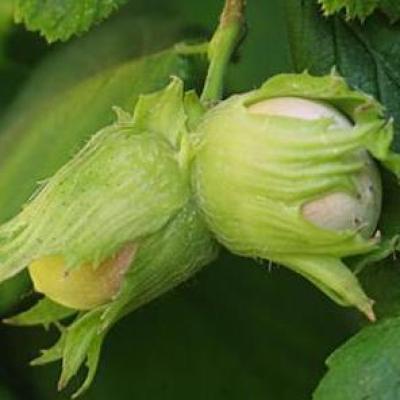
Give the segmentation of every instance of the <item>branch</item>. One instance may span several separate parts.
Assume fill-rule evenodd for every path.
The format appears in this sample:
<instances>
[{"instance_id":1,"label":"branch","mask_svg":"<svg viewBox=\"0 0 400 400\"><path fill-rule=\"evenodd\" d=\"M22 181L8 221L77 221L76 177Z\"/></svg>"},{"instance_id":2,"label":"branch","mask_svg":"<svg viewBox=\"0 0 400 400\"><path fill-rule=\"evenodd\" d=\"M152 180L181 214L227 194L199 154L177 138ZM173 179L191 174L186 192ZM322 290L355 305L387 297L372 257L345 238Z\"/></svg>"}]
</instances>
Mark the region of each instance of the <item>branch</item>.
<instances>
[{"instance_id":1,"label":"branch","mask_svg":"<svg viewBox=\"0 0 400 400\"><path fill-rule=\"evenodd\" d=\"M212 103L221 99L223 93L224 79L227 66L236 47L242 35L243 31L244 21L245 0L226 0L224 9L221 16L219 25L212 38L209 46L208 55L210 63L201 99L205 104Z\"/></svg>"}]
</instances>

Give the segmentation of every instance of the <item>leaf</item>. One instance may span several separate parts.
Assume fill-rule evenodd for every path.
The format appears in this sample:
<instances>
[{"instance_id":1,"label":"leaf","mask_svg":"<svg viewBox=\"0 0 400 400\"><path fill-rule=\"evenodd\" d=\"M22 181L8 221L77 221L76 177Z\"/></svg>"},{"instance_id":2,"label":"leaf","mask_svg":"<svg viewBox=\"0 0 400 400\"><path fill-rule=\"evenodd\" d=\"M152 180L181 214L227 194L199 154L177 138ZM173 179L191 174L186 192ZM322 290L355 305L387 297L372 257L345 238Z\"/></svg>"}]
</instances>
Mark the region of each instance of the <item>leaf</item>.
<instances>
[{"instance_id":1,"label":"leaf","mask_svg":"<svg viewBox=\"0 0 400 400\"><path fill-rule=\"evenodd\" d=\"M356 18L364 19L374 11L379 4L379 0L319 0L326 15L330 15L338 12L344 9L348 18Z\"/></svg>"},{"instance_id":2,"label":"leaf","mask_svg":"<svg viewBox=\"0 0 400 400\"><path fill-rule=\"evenodd\" d=\"M365 19L369 15L378 7L379 0L319 0L326 15L330 15L338 12L345 8L348 18L353 18L357 17L361 19Z\"/></svg>"},{"instance_id":3,"label":"leaf","mask_svg":"<svg viewBox=\"0 0 400 400\"><path fill-rule=\"evenodd\" d=\"M20 302L23 298L23 294L28 286L30 281L28 275L24 273L19 275L0 285L0 318L4 317L9 311L13 306Z\"/></svg>"},{"instance_id":4,"label":"leaf","mask_svg":"<svg viewBox=\"0 0 400 400\"><path fill-rule=\"evenodd\" d=\"M13 20L12 21L13 13L13 0L2 0L0 3L0 83L1 87L0 96L0 116L4 107L4 106L9 98L10 94L14 91L18 84L22 79L23 74L21 66L11 63L6 50L7 44L7 39L9 39L11 29Z\"/></svg>"},{"instance_id":5,"label":"leaf","mask_svg":"<svg viewBox=\"0 0 400 400\"><path fill-rule=\"evenodd\" d=\"M399 18L400 14L400 3L396 0L381 0L381 7L382 11L386 13L391 19L392 22L396 22Z\"/></svg>"},{"instance_id":6,"label":"leaf","mask_svg":"<svg viewBox=\"0 0 400 400\"><path fill-rule=\"evenodd\" d=\"M357 18L363 21L377 9L384 11L389 16L393 22L400 18L400 6L397 0L317 0L321 3L324 13L327 15L331 15L339 12L343 9L345 10L347 18L350 19Z\"/></svg>"},{"instance_id":7,"label":"leaf","mask_svg":"<svg viewBox=\"0 0 400 400\"><path fill-rule=\"evenodd\" d=\"M9 391L7 387L3 385L3 382L0 382L0 398L3 400L16 400L16 398L11 391Z\"/></svg>"},{"instance_id":8,"label":"leaf","mask_svg":"<svg viewBox=\"0 0 400 400\"><path fill-rule=\"evenodd\" d=\"M327 362L329 370L318 387L314 395L313 400L363 400L367 399L380 400L398 400L400 393L399 383L400 357L400 318L394 318L366 328L333 353L329 358Z\"/></svg>"},{"instance_id":9,"label":"leaf","mask_svg":"<svg viewBox=\"0 0 400 400\"><path fill-rule=\"evenodd\" d=\"M395 283L400 280L400 271L398 267L398 260L393 256L385 260L365 268L360 275L360 279L362 282L365 289L376 302L374 308L377 314L379 320L400 315L400 287Z\"/></svg>"},{"instance_id":10,"label":"leaf","mask_svg":"<svg viewBox=\"0 0 400 400\"><path fill-rule=\"evenodd\" d=\"M6 319L5 322L11 325L24 326L28 326L39 325L43 324L46 328L50 324L58 321L68 317L76 313L76 310L69 309L58 304L53 302L47 298L43 298L30 309L15 316Z\"/></svg>"},{"instance_id":11,"label":"leaf","mask_svg":"<svg viewBox=\"0 0 400 400\"><path fill-rule=\"evenodd\" d=\"M400 274L397 251L392 251L386 260L380 262L363 269L360 275L360 278L366 290L376 302L375 308L377 312L378 319L400 315L400 285L395 284L400 280ZM385 173L384 178L386 183L385 188L385 205L381 219L381 223L386 229L386 236L396 233L400 226L400 217L399 206L400 190L396 180L393 176L389 176ZM397 243L397 249L399 248Z\"/></svg>"},{"instance_id":12,"label":"leaf","mask_svg":"<svg viewBox=\"0 0 400 400\"><path fill-rule=\"evenodd\" d=\"M4 40L12 24L12 22L13 0L2 0L0 3L0 65L6 61L6 58L4 52Z\"/></svg>"},{"instance_id":13,"label":"leaf","mask_svg":"<svg viewBox=\"0 0 400 400\"><path fill-rule=\"evenodd\" d=\"M338 16L327 19L321 16L313 0L306 0L301 4L293 0L286 0L287 18L293 64L296 71L302 71L306 69L313 74L328 74L334 66L339 73L347 79L350 84L374 96L386 106L389 115L395 117L397 132L399 132L400 112L398 105L400 101L400 75L398 71L400 67L400 46L396 44L400 38L400 25L388 25L386 20L380 16L374 16L362 25L356 22L347 22Z\"/></svg>"},{"instance_id":14,"label":"leaf","mask_svg":"<svg viewBox=\"0 0 400 400\"><path fill-rule=\"evenodd\" d=\"M73 35L80 34L87 31L94 24L99 22L109 16L113 11L126 2L126 0L62 0L58 1L36 0L17 0L15 7L15 17L16 21L25 23L28 29L35 31L39 31L50 43L59 40L67 40Z\"/></svg>"}]
</instances>

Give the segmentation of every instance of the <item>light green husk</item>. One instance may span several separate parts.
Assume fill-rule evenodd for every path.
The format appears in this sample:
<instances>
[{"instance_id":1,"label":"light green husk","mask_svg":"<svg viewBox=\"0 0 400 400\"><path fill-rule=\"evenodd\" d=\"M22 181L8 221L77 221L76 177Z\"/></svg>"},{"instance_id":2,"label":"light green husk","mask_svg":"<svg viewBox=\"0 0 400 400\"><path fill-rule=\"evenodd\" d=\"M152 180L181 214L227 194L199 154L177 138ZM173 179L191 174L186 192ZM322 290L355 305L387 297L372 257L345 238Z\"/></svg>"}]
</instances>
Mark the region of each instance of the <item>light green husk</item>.
<instances>
[{"instance_id":1,"label":"light green husk","mask_svg":"<svg viewBox=\"0 0 400 400\"><path fill-rule=\"evenodd\" d=\"M164 90L140 97L133 114L117 109L117 122L96 134L76 156L48 180L20 214L0 228L0 281L15 275L33 261L52 255L62 256L66 261L66 268L76 268L85 263L99 264L112 256L127 244L134 243L137 248L132 264L124 276L120 290L108 304L100 306L86 313L80 313L75 321L64 331L56 347L34 363L44 363L63 358L63 371L59 386L63 389L85 360L90 370L80 393L89 386L97 366L101 345L105 335L113 324L129 312L159 296L187 279L216 257L217 247L191 196L190 183L188 126L192 125L202 111L199 101L192 92L184 94L182 80L174 78ZM18 325L47 324L75 313L55 306L48 300L31 310L7 321Z\"/></svg>"},{"instance_id":2,"label":"light green husk","mask_svg":"<svg viewBox=\"0 0 400 400\"><path fill-rule=\"evenodd\" d=\"M112 125L98 132L78 154L52 177L26 206L20 214L0 228L0 282L16 274L32 261L51 255L63 256L68 267L72 268L88 262L99 264L127 243L134 243L158 231L186 205L190 198L187 152L188 141L183 135L186 129L186 113L184 107L183 84L177 77L165 90L140 98L133 117L121 110L117 110L118 120Z\"/></svg>"},{"instance_id":3,"label":"light green husk","mask_svg":"<svg viewBox=\"0 0 400 400\"><path fill-rule=\"evenodd\" d=\"M399 176L400 172L400 157L389 150L393 135L392 123L384 118L382 107L372 98L362 93L350 89L342 78L333 73L325 77L313 77L305 73L300 75L289 74L279 75L266 82L260 89L241 95L233 96L206 114L197 129L196 142L197 151L193 175L199 205L202 209L209 225L219 241L235 254L266 259L284 265L305 276L339 304L356 306L373 321L372 301L365 295L356 278L342 262L343 257L366 253L374 250L377 244L377 238L366 239L356 230L335 231L320 228L305 219L302 213L302 205L333 192L345 192L355 194L354 178L364 168L359 158L353 155L365 148L374 157ZM335 128L330 119L306 120L277 116L257 115L249 113L247 108L251 105L270 98L288 96L324 101L333 106L350 118L355 125L351 128Z\"/></svg>"}]
</instances>

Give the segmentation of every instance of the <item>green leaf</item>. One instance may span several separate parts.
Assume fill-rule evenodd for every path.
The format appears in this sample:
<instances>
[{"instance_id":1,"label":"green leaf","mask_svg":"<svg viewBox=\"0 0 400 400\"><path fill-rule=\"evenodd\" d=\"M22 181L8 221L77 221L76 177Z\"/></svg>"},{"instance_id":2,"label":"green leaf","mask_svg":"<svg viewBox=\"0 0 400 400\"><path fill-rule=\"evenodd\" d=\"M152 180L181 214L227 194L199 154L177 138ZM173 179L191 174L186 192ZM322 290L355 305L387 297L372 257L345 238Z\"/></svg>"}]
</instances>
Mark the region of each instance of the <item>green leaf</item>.
<instances>
[{"instance_id":1,"label":"green leaf","mask_svg":"<svg viewBox=\"0 0 400 400\"><path fill-rule=\"evenodd\" d=\"M381 7L382 11L386 13L390 18L392 22L396 22L400 17L400 3L396 0L381 0Z\"/></svg>"},{"instance_id":2,"label":"green leaf","mask_svg":"<svg viewBox=\"0 0 400 400\"><path fill-rule=\"evenodd\" d=\"M363 400L367 399L380 400L397 400L399 396L398 375L400 367L400 318L393 318L369 327L363 330L331 355L327 362L329 370L314 394L313 400Z\"/></svg>"},{"instance_id":3,"label":"green leaf","mask_svg":"<svg viewBox=\"0 0 400 400\"><path fill-rule=\"evenodd\" d=\"M359 277L362 282L365 289L376 302L374 308L377 314L379 320L386 318L396 317L400 315L400 287L396 283L400 278L400 272L398 266L398 262L393 255L386 260L374 264L363 270Z\"/></svg>"},{"instance_id":4,"label":"green leaf","mask_svg":"<svg viewBox=\"0 0 400 400\"><path fill-rule=\"evenodd\" d=\"M76 313L76 310L69 309L58 304L53 302L47 298L43 298L36 304L30 309L15 316L6 319L5 322L11 325L22 326L44 325L46 328L50 324L58 321L68 317Z\"/></svg>"},{"instance_id":5,"label":"green leaf","mask_svg":"<svg viewBox=\"0 0 400 400\"><path fill-rule=\"evenodd\" d=\"M359 277L363 284L366 290L376 302L375 307L379 319L389 317L400 316L400 285L395 284L400 280L400 271L398 267L398 262L396 249L400 247L397 242L395 249L389 250L388 258L382 262L380 262L363 269ZM400 189L395 178L385 174L384 179L386 183L385 188L385 205L381 219L381 224L385 229L383 232L385 236L389 236L398 232L400 225L400 216L399 207Z\"/></svg>"},{"instance_id":6,"label":"green leaf","mask_svg":"<svg viewBox=\"0 0 400 400\"><path fill-rule=\"evenodd\" d=\"M378 15L370 18L362 25L356 22L347 22L340 15L327 19L322 17L319 12L318 7L313 0L306 0L301 3L295 0L286 0L286 12L293 65L294 69L300 72L306 69L313 74L328 74L334 67L352 85L374 96L386 106L388 114L395 118L395 127L398 134L400 130L400 109L398 105L400 101L400 52L399 47L392 44L400 41L400 31L398 25L389 25L385 19ZM396 149L400 148L400 134L397 138Z\"/></svg>"},{"instance_id":7,"label":"green leaf","mask_svg":"<svg viewBox=\"0 0 400 400\"><path fill-rule=\"evenodd\" d=\"M0 317L4 317L11 308L21 301L23 294L26 290L30 283L29 275L24 273L17 276L4 283L0 284Z\"/></svg>"},{"instance_id":8,"label":"green leaf","mask_svg":"<svg viewBox=\"0 0 400 400\"><path fill-rule=\"evenodd\" d=\"M13 0L3 0L0 5L0 32L2 32L8 28L12 21L13 4Z\"/></svg>"},{"instance_id":9,"label":"green leaf","mask_svg":"<svg viewBox=\"0 0 400 400\"><path fill-rule=\"evenodd\" d=\"M365 17L371 14L375 10L379 3L379 0L319 0L326 15L328 15L339 12L344 8L349 19L357 17L361 19L365 19Z\"/></svg>"},{"instance_id":10,"label":"green leaf","mask_svg":"<svg viewBox=\"0 0 400 400\"><path fill-rule=\"evenodd\" d=\"M28 29L35 31L39 31L49 42L53 42L57 40L68 40L72 35L84 33L94 24L99 22L109 16L113 11L126 2L126 0L62 0L58 1L36 0L17 0L15 7L15 17L16 21L25 23Z\"/></svg>"},{"instance_id":11,"label":"green leaf","mask_svg":"<svg viewBox=\"0 0 400 400\"><path fill-rule=\"evenodd\" d=\"M331 15L339 12L344 9L347 17L349 19L357 18L363 21L377 9L384 11L389 16L392 21L396 21L400 16L400 6L397 0L318 0L321 5L323 10L326 15Z\"/></svg>"},{"instance_id":12,"label":"green leaf","mask_svg":"<svg viewBox=\"0 0 400 400\"><path fill-rule=\"evenodd\" d=\"M6 60L4 52L4 40L12 24L12 22L13 0L2 0L0 3L0 65Z\"/></svg>"},{"instance_id":13,"label":"green leaf","mask_svg":"<svg viewBox=\"0 0 400 400\"><path fill-rule=\"evenodd\" d=\"M0 398L3 400L16 400L16 398L12 393L12 392L7 389L7 387L2 384L2 381L0 384Z\"/></svg>"}]
</instances>

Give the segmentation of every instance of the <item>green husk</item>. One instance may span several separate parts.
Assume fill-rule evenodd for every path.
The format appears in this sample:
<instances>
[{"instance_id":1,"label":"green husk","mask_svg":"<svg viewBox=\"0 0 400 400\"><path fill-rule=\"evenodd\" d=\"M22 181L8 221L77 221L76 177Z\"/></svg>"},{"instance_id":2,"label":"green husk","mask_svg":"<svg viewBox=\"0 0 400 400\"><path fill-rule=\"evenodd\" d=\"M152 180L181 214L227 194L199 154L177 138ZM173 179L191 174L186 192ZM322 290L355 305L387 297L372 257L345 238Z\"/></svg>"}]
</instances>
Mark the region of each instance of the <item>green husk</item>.
<instances>
[{"instance_id":1,"label":"green husk","mask_svg":"<svg viewBox=\"0 0 400 400\"><path fill-rule=\"evenodd\" d=\"M78 394L88 387L94 376L103 339L110 328L123 316L164 293L187 279L215 258L217 247L192 198L190 187L190 153L187 126L194 123L202 106L191 91L186 96L181 79L173 78L166 88L158 92L140 97L133 115L117 108L117 121L96 134L78 154L45 183L37 195L28 203L20 214L0 228L0 279L4 280L18 273L33 261L51 255L61 255L66 261L65 268L77 268L84 263L91 263L95 266L114 255L127 244L134 243L138 249L119 290L110 302L78 315L75 321L61 333L60 342L33 363L38 364L63 359L63 370L59 386L63 389L84 362L89 368L88 377ZM7 321L18 325L49 324L74 314L71 310L55 306L47 300L30 310Z\"/></svg>"},{"instance_id":2,"label":"green husk","mask_svg":"<svg viewBox=\"0 0 400 400\"><path fill-rule=\"evenodd\" d=\"M371 252L379 246L377 238L364 239L357 229L338 231L323 229L306 220L302 213L302 208L306 203L333 192L345 192L355 195L354 177L363 169L362 161L353 155L365 150L397 175L400 176L400 157L389 150L393 135L392 123L384 117L382 107L371 97L349 88L343 79L334 73L325 77L314 77L305 73L279 75L266 82L260 89L246 94L233 96L207 113L198 127L195 141L197 149L193 178L199 204L211 229L216 235L219 241L236 254L266 259L285 265L305 276L340 304L356 306L370 318L374 319L371 300L365 295L356 278L342 263L341 258ZM306 120L277 116L255 115L246 111L249 106L265 99L288 96L325 101L349 117L355 123L352 128L335 128L330 119Z\"/></svg>"}]
</instances>

